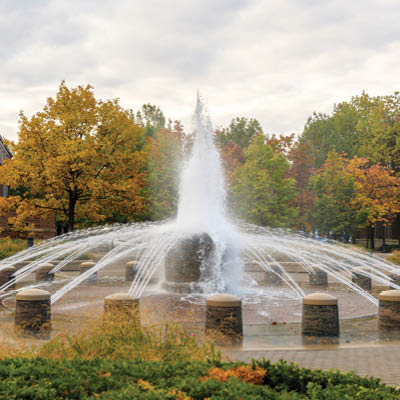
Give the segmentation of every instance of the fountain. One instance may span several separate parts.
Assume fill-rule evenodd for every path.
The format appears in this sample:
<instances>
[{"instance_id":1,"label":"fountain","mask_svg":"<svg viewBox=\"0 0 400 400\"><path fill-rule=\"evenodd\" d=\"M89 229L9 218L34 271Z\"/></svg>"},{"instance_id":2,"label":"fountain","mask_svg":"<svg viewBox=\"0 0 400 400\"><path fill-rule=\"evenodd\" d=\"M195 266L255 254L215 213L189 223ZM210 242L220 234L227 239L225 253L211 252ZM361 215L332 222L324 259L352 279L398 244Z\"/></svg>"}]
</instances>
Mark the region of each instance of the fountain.
<instances>
[{"instance_id":1,"label":"fountain","mask_svg":"<svg viewBox=\"0 0 400 400\"><path fill-rule=\"evenodd\" d=\"M258 317L299 319L300 300L309 292L309 284L321 283L322 290L334 293L345 292L346 307L350 307L349 316L361 316L376 313L377 298L361 283L370 278L375 285L400 289L394 265L382 259L338 243L317 241L303 234L252 225L229 218L225 206L226 194L221 160L213 142L211 124L202 102L198 97L194 120L196 133L190 158L182 166L178 214L176 219L151 223L118 224L74 232L49 240L0 262L0 275L6 277L1 281L0 298L6 303L24 288L45 289L51 293L50 304L60 303L78 288L92 294L109 295L122 288L133 298L141 298L147 295L177 294L189 301L204 305L206 296L217 293L229 293L241 298L245 306L258 303ZM82 294L74 301L76 307L86 303ZM36 272L41 278L35 283L29 279ZM361 308L354 298L366 299ZM126 272L128 279L124 279L126 267L130 269ZM83 260L87 265L80 265Z\"/></svg>"}]
</instances>

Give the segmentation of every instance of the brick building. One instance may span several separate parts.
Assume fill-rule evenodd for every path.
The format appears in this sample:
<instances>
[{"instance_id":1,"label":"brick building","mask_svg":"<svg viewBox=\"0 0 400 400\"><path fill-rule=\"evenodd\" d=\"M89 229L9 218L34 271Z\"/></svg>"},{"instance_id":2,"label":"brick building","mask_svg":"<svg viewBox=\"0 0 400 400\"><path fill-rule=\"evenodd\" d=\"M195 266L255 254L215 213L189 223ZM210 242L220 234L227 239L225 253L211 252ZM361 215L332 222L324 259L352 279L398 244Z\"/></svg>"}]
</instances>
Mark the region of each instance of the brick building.
<instances>
[{"instance_id":1,"label":"brick building","mask_svg":"<svg viewBox=\"0 0 400 400\"><path fill-rule=\"evenodd\" d=\"M0 216L0 228L3 229L0 235L1 236L24 238L31 236L40 239L47 239L55 236L56 232L56 225L55 214L43 219L35 218L28 222L35 224L34 225L35 227L31 233L21 232L17 232L12 230L12 226L8 223L8 218L13 216L12 211L6 215ZM0 135L0 165L3 164L4 160L12 158L12 154L3 141L3 139ZM0 197L9 197L9 187L5 185L0 184Z\"/></svg>"}]
</instances>

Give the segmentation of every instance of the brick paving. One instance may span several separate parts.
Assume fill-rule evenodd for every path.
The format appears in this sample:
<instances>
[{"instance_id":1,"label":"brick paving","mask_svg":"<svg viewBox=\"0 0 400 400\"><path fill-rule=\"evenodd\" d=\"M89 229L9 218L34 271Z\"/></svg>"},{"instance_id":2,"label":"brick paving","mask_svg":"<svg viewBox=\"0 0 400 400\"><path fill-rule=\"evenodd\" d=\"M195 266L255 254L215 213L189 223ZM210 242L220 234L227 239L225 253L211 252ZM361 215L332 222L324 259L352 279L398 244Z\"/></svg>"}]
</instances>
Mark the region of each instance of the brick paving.
<instances>
[{"instance_id":1,"label":"brick paving","mask_svg":"<svg viewBox=\"0 0 400 400\"><path fill-rule=\"evenodd\" d=\"M381 379L383 383L400 386L400 345L392 345L388 344L368 347L344 348L321 350L227 350L223 353L233 361L248 361L253 358L258 359L266 358L274 362L284 359L288 361L297 363L303 367L315 369L338 369L344 372L352 371L361 376L373 376Z\"/></svg>"}]
</instances>

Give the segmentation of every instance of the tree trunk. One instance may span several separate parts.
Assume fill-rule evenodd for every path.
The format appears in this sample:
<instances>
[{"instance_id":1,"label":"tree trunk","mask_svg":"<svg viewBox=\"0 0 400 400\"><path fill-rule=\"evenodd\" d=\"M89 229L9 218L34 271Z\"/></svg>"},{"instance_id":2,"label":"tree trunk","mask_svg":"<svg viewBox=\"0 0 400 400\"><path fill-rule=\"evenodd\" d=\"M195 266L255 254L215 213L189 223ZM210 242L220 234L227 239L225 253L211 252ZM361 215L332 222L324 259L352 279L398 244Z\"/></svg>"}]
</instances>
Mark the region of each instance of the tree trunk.
<instances>
[{"instance_id":1,"label":"tree trunk","mask_svg":"<svg viewBox=\"0 0 400 400\"><path fill-rule=\"evenodd\" d=\"M76 189L75 187L74 191L70 191L69 194L69 200L68 219L68 223L67 227L69 233L70 232L74 230L75 220L75 208L77 199L76 196Z\"/></svg>"},{"instance_id":2,"label":"tree trunk","mask_svg":"<svg viewBox=\"0 0 400 400\"><path fill-rule=\"evenodd\" d=\"M375 242L374 244L375 233L374 226L370 225L369 228L370 244L370 249L373 250L374 250L375 247L374 246Z\"/></svg>"},{"instance_id":3,"label":"tree trunk","mask_svg":"<svg viewBox=\"0 0 400 400\"><path fill-rule=\"evenodd\" d=\"M384 223L382 226L382 251L383 253L387 253L386 242L386 226Z\"/></svg>"}]
</instances>

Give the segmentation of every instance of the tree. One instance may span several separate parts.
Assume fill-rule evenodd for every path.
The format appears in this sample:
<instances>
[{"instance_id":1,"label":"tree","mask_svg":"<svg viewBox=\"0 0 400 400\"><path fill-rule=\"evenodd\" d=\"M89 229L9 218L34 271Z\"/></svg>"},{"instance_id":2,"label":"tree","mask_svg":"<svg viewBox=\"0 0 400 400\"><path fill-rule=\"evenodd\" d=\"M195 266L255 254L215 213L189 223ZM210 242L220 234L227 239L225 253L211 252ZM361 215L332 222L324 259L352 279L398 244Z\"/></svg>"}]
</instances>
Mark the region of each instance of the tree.
<instances>
[{"instance_id":1,"label":"tree","mask_svg":"<svg viewBox=\"0 0 400 400\"><path fill-rule=\"evenodd\" d=\"M313 201L313 194L309 186L309 180L314 171L315 158L314 158L308 141L302 143L296 142L289 152L288 157L291 163L289 174L295 181L296 189L296 196L294 204L298 210L298 213L295 224L297 229L304 231L310 231L311 227L308 216L309 216L312 209Z\"/></svg>"},{"instance_id":2,"label":"tree","mask_svg":"<svg viewBox=\"0 0 400 400\"><path fill-rule=\"evenodd\" d=\"M223 162L226 181L229 183L231 183L235 169L244 164L245 160L243 149L234 143L230 142L224 146L220 150L220 154Z\"/></svg>"},{"instance_id":3,"label":"tree","mask_svg":"<svg viewBox=\"0 0 400 400\"><path fill-rule=\"evenodd\" d=\"M274 152L272 147L265 143L266 139L263 134L259 134L253 140L244 153L246 158L246 162L235 170L233 177L231 188L231 201L234 209L239 216L250 222L261 225L266 225L276 227L283 227L290 226L298 211L291 204L295 196L295 183L293 179L288 177L289 164L286 158L280 152Z\"/></svg>"},{"instance_id":4,"label":"tree","mask_svg":"<svg viewBox=\"0 0 400 400\"><path fill-rule=\"evenodd\" d=\"M308 120L299 141L302 144L308 143L314 162L313 168L320 168L324 163L327 158L329 152L333 151L351 158L358 153L359 143L359 135L357 129L357 125L359 118L359 107L353 102L344 102L335 106L332 115L328 115L319 113L314 113Z\"/></svg>"},{"instance_id":5,"label":"tree","mask_svg":"<svg viewBox=\"0 0 400 400\"><path fill-rule=\"evenodd\" d=\"M370 247L374 249L374 227L380 221L384 226L392 222L400 211L400 178L394 175L393 171L385 167L378 164L371 165L367 159L355 157L347 164L346 170L353 176L356 185L355 196L351 202L353 209L362 211L365 216L368 227L370 243ZM385 237L383 237L384 244L385 246Z\"/></svg>"},{"instance_id":6,"label":"tree","mask_svg":"<svg viewBox=\"0 0 400 400\"><path fill-rule=\"evenodd\" d=\"M176 215L178 201L179 179L178 172L182 159L184 135L182 127L179 121L175 121L173 130L163 129L158 130L155 137L149 137L147 141L146 147L149 163L148 167L149 173L148 177L149 189L150 218L154 220L167 218Z\"/></svg>"},{"instance_id":7,"label":"tree","mask_svg":"<svg viewBox=\"0 0 400 400\"><path fill-rule=\"evenodd\" d=\"M324 234L332 233L340 237L344 234L346 236L354 235L357 229L366 223L366 215L364 211L355 209L352 205L355 198L356 185L354 177L345 169L346 160L334 151L331 151L322 167L311 177L309 187L314 196L313 207L309 215L309 220L313 228Z\"/></svg>"},{"instance_id":8,"label":"tree","mask_svg":"<svg viewBox=\"0 0 400 400\"><path fill-rule=\"evenodd\" d=\"M260 123L255 119L249 119L242 117L240 118L238 117L232 120L228 128L224 128L221 130L217 130L216 135L216 142L219 147L225 146L230 142L234 143L242 149L244 149L248 147L251 141L257 134L262 133L262 129Z\"/></svg>"},{"instance_id":9,"label":"tree","mask_svg":"<svg viewBox=\"0 0 400 400\"><path fill-rule=\"evenodd\" d=\"M138 125L144 128L144 138L151 137L155 137L157 130L165 128L166 121L165 117L163 113L159 107L146 102L142 107L136 114L133 118Z\"/></svg>"},{"instance_id":10,"label":"tree","mask_svg":"<svg viewBox=\"0 0 400 400\"><path fill-rule=\"evenodd\" d=\"M122 214L128 220L142 219L147 209L144 193L145 188L146 162L145 155L141 146L143 130L133 122L129 112L122 109L117 100L101 101L95 99L91 86L69 89L62 81L55 99L49 97L44 108L29 119L21 112L20 116L19 139L17 144L10 143L14 158L6 161L0 169L0 181L14 189L14 195L1 199L0 210L4 212L13 208L17 214L10 220L16 229L28 229L27 222L29 218L55 212L59 220L66 224L67 230L72 231L76 225L80 226L112 219L115 214Z\"/></svg>"},{"instance_id":11,"label":"tree","mask_svg":"<svg viewBox=\"0 0 400 400\"><path fill-rule=\"evenodd\" d=\"M386 96L370 97L364 93L361 97L354 99L362 106L361 116L358 122L357 128L360 132L361 145L359 154L372 162L373 164L378 163L388 167L397 173L400 172L400 95L398 91L392 95Z\"/></svg>"}]
</instances>

